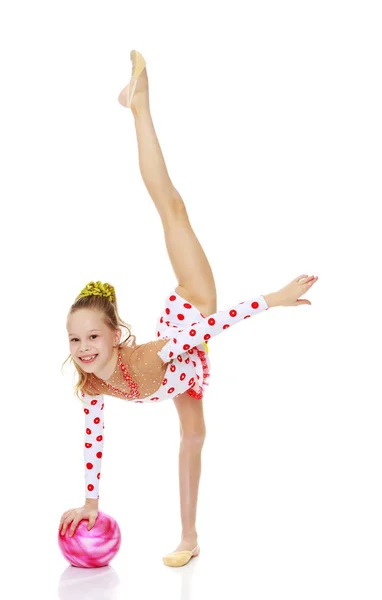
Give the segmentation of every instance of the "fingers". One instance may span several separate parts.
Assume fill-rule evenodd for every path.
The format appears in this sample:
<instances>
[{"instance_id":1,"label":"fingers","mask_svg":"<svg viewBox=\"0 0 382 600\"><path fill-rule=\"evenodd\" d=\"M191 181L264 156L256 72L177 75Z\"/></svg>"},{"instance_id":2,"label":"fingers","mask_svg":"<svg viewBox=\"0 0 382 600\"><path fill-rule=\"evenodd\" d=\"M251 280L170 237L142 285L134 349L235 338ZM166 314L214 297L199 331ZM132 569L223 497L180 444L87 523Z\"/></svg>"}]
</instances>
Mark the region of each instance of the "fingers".
<instances>
[{"instance_id":1,"label":"fingers","mask_svg":"<svg viewBox=\"0 0 382 600\"><path fill-rule=\"evenodd\" d=\"M73 519L69 517L68 518L64 520L62 530L62 535L65 535L66 531L68 527L72 521Z\"/></svg>"},{"instance_id":2,"label":"fingers","mask_svg":"<svg viewBox=\"0 0 382 600\"><path fill-rule=\"evenodd\" d=\"M87 528L88 530L92 529L95 523L96 519L94 518L90 519L89 520L88 526Z\"/></svg>"},{"instance_id":3,"label":"fingers","mask_svg":"<svg viewBox=\"0 0 382 600\"><path fill-rule=\"evenodd\" d=\"M314 276L305 276L305 278L299 282L301 286L302 285L307 285L307 286L311 285L317 281L318 277Z\"/></svg>"},{"instance_id":4,"label":"fingers","mask_svg":"<svg viewBox=\"0 0 382 600\"><path fill-rule=\"evenodd\" d=\"M66 530L71 521L67 521L65 520L62 525L61 535L65 535ZM60 528L61 530L61 527Z\"/></svg>"},{"instance_id":5,"label":"fingers","mask_svg":"<svg viewBox=\"0 0 382 600\"><path fill-rule=\"evenodd\" d=\"M72 537L74 534L76 528L81 519L79 518L75 518L73 521L71 528L70 527L69 537Z\"/></svg>"},{"instance_id":6,"label":"fingers","mask_svg":"<svg viewBox=\"0 0 382 600\"><path fill-rule=\"evenodd\" d=\"M59 530L61 530L62 527L66 518L70 511L67 511L62 515L59 526Z\"/></svg>"},{"instance_id":7,"label":"fingers","mask_svg":"<svg viewBox=\"0 0 382 600\"><path fill-rule=\"evenodd\" d=\"M304 300L306 299L302 300L299 299L295 302L297 303L293 306L311 305L311 302L308 300Z\"/></svg>"},{"instance_id":8,"label":"fingers","mask_svg":"<svg viewBox=\"0 0 382 600\"><path fill-rule=\"evenodd\" d=\"M62 517L60 522L59 531L64 536L70 525L69 538L73 536L80 521L83 520L84 516L82 513L78 515L75 511L67 511ZM87 529L90 530L94 526L98 516L94 516L89 518Z\"/></svg>"},{"instance_id":9,"label":"fingers","mask_svg":"<svg viewBox=\"0 0 382 600\"><path fill-rule=\"evenodd\" d=\"M74 519L68 518L64 523L63 529L62 531L62 535L66 535L65 534L71 522L72 524L69 531L69 537L71 537L73 536L77 526L79 522L79 519Z\"/></svg>"},{"instance_id":10,"label":"fingers","mask_svg":"<svg viewBox=\"0 0 382 600\"><path fill-rule=\"evenodd\" d=\"M306 284L309 281L315 280L315 281L319 278L315 276L309 276L305 274L296 278L294 281L302 284ZM303 280L305 281L302 281Z\"/></svg>"},{"instance_id":11,"label":"fingers","mask_svg":"<svg viewBox=\"0 0 382 600\"><path fill-rule=\"evenodd\" d=\"M62 517L61 519L59 531L60 531L62 527L62 535L65 535L66 531L71 523L73 523L72 524L69 535L72 536L79 521L77 518L73 519L74 518L70 515L72 511L67 511Z\"/></svg>"}]
</instances>

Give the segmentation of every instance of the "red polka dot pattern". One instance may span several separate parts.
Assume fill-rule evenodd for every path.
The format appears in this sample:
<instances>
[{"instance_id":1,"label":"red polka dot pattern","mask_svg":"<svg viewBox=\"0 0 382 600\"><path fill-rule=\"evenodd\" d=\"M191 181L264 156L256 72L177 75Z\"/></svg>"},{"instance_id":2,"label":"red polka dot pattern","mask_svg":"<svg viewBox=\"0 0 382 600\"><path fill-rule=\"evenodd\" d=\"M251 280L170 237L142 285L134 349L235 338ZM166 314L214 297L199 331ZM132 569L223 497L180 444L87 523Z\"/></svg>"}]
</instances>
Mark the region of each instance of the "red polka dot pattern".
<instances>
[{"instance_id":1,"label":"red polka dot pattern","mask_svg":"<svg viewBox=\"0 0 382 600\"><path fill-rule=\"evenodd\" d=\"M87 406L84 408L85 420L85 442L84 447L85 469L85 485L87 498L98 498L99 494L99 490L100 470L103 452L103 436L102 432L104 427L103 410L104 408L103 395L95 397L84 395L83 397Z\"/></svg>"},{"instance_id":2,"label":"red polka dot pattern","mask_svg":"<svg viewBox=\"0 0 382 600\"><path fill-rule=\"evenodd\" d=\"M195 306L185 300L177 294L173 293L168 298L163 313L159 316L156 327L157 337L170 340L158 354L168 365L161 392L169 395L174 393L176 397L186 391L189 395L203 397L203 390L208 383L210 365L205 345L212 337L229 328L234 324L267 308L263 297L256 298L256 300L245 301L227 310L218 312L205 318ZM184 355L196 353L196 359L190 363L189 358L184 361ZM176 369L182 363L188 367L185 373ZM197 384L198 380L201 380L201 385ZM179 345L181 349L181 354L179 354Z\"/></svg>"},{"instance_id":3,"label":"red polka dot pattern","mask_svg":"<svg viewBox=\"0 0 382 600\"><path fill-rule=\"evenodd\" d=\"M174 292L167 297L164 309L157 320L155 331L156 338L169 340L158 354L167 365L160 388L153 394L145 398L136 397L133 401L137 403L149 402L153 403L180 396L185 393L197 400L202 400L210 375L210 363L207 350L207 341L240 321L269 309L262 295L206 317L193 305ZM101 465L103 453L104 405L104 398L102 394L96 397L83 394L84 401L85 427L84 449L86 498L99 498L99 484L101 476Z\"/></svg>"}]
</instances>

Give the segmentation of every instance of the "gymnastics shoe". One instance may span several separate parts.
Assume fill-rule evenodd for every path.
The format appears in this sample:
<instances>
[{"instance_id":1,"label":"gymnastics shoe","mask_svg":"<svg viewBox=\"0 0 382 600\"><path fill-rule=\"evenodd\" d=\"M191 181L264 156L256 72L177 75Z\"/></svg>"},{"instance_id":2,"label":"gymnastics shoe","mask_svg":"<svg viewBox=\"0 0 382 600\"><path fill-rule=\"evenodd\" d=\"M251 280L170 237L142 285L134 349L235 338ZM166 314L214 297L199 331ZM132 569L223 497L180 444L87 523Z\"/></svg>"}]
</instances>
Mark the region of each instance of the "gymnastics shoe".
<instances>
[{"instance_id":1,"label":"gymnastics shoe","mask_svg":"<svg viewBox=\"0 0 382 600\"><path fill-rule=\"evenodd\" d=\"M198 544L193 550L189 551L185 550L171 553L162 558L165 565L173 567L178 567L186 565L192 558L198 556L200 551Z\"/></svg>"},{"instance_id":2,"label":"gymnastics shoe","mask_svg":"<svg viewBox=\"0 0 382 600\"><path fill-rule=\"evenodd\" d=\"M135 50L131 50L130 54L130 58L132 62L132 71L131 78L129 83L121 92L119 96L118 101L124 106L131 109L132 102L136 89L139 77L146 68L146 62L142 54ZM145 83L142 80L142 90L136 90L139 91L148 91L148 85L147 74Z\"/></svg>"}]
</instances>

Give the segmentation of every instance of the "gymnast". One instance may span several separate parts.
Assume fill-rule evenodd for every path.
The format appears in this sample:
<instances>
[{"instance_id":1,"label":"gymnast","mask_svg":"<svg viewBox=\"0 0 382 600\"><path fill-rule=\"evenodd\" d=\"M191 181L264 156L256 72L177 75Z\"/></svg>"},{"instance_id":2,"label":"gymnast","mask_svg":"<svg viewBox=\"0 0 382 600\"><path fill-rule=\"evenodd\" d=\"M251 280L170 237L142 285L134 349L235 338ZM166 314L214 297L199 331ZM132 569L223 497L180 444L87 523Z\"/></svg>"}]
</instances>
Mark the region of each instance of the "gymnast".
<instances>
[{"instance_id":1,"label":"gymnast","mask_svg":"<svg viewBox=\"0 0 382 600\"><path fill-rule=\"evenodd\" d=\"M115 290L111 284L90 281L77 296L68 313L67 326L71 360L78 374L75 391L83 404L85 417L84 450L85 476L85 506L66 511L61 517L59 528L63 535L70 525L69 536L73 535L79 522L86 518L89 531L95 524L98 514L99 488L103 450L104 396L113 396L129 402L154 404L172 398L178 413L180 425L179 478L180 489L181 541L176 550L162 558L167 566L183 566L200 553L196 525L197 500L201 470L201 454L206 435L203 407L203 399L210 375L208 344L209 339L241 321L276 306L293 307L312 304L308 299L299 299L312 288L318 277L303 274L276 292L256 297L217 312L217 294L212 270L202 247L191 226L184 201L170 179L154 127L150 110L148 77L145 58L138 52L131 50L132 72L128 85L121 91L118 100L122 106L130 109L134 117L137 138L140 170L144 183L161 219L167 250L178 284L165 298L163 309L157 319L154 341L137 345L129 326L119 315ZM129 335L122 341L122 328L126 328Z\"/></svg>"}]
</instances>

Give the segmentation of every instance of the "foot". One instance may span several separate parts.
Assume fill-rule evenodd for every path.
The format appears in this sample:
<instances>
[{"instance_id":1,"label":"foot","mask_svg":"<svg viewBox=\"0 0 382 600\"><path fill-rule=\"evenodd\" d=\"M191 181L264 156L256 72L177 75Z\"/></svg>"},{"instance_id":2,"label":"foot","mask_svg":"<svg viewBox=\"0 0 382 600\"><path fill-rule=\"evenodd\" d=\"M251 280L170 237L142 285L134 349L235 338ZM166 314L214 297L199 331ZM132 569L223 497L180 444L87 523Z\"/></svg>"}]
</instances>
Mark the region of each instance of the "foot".
<instances>
[{"instance_id":1,"label":"foot","mask_svg":"<svg viewBox=\"0 0 382 600\"><path fill-rule=\"evenodd\" d=\"M149 89L147 71L146 66L140 74L137 80L135 89L130 108L133 112L138 109L149 105ZM135 79L133 79L134 66L134 62L132 58L132 73L130 81L121 91L118 98L118 102L123 106L128 108L128 96L134 84Z\"/></svg>"},{"instance_id":2,"label":"foot","mask_svg":"<svg viewBox=\"0 0 382 600\"><path fill-rule=\"evenodd\" d=\"M200 552L200 549L197 543L197 538L193 538L189 539L183 539L174 552L167 555L163 557L163 561L167 566L174 567L180 567L185 565L194 557L198 556Z\"/></svg>"},{"instance_id":3,"label":"foot","mask_svg":"<svg viewBox=\"0 0 382 600\"><path fill-rule=\"evenodd\" d=\"M194 548L198 546L197 538L192 538L188 539L183 539L176 549L175 548L174 552L177 552L185 550L190 551L194 550ZM198 554L198 548L195 553L195 556L197 552Z\"/></svg>"}]
</instances>

